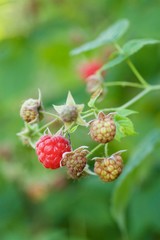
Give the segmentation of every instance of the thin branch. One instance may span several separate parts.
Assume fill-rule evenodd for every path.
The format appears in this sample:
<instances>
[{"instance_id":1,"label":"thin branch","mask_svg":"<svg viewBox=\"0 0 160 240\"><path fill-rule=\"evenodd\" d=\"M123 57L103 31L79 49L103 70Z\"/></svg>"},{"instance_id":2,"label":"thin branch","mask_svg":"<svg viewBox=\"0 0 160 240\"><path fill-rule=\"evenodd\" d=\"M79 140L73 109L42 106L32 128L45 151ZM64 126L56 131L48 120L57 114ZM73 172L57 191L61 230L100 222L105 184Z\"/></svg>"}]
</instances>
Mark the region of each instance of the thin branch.
<instances>
[{"instance_id":1,"label":"thin branch","mask_svg":"<svg viewBox=\"0 0 160 240\"><path fill-rule=\"evenodd\" d=\"M131 82L127 82L123 81L124 82L118 81L114 81L116 82L108 82L104 83L104 86L114 86L129 87L141 88L145 88L147 87L141 84Z\"/></svg>"}]
</instances>

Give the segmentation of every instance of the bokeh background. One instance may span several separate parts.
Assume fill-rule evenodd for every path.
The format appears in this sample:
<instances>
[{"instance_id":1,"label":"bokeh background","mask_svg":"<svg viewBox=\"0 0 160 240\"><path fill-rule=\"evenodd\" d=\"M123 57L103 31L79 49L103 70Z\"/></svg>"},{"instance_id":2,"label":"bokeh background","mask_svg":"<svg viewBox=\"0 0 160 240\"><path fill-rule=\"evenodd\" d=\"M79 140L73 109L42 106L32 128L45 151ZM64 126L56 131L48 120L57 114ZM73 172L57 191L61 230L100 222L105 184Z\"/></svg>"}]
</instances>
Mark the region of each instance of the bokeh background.
<instances>
[{"instance_id":1,"label":"bokeh background","mask_svg":"<svg viewBox=\"0 0 160 240\"><path fill-rule=\"evenodd\" d=\"M68 54L72 49L92 39L109 25L122 18L127 18L130 22L130 29L120 41L120 45L130 39L141 38L151 38L160 39L160 20L159 16L160 10L159 0L123 0L119 1L113 0L103 0L97 1L87 0L0 0L0 235L3 240L87 240L108 239L117 240L126 238L124 227L117 223L116 216L111 213L114 206L113 196L118 188L119 180L108 184L102 182L96 177L89 177L75 181L69 180L62 170L52 171L44 169L38 161L33 149L24 146L16 135L23 127L23 122L19 116L19 110L22 103L25 99L38 97L38 88L41 89L43 102L45 109L52 110L52 104L63 104L70 89L77 103L87 103L89 96L86 92L85 86L77 72L77 68L82 61L97 58L105 60L111 47L105 47L77 56L72 57ZM132 158L132 167L137 162L137 167L129 177L125 179L125 184L121 186L118 202L125 205L121 213L125 218L126 228L128 232L128 239L145 240L160 240L160 223L159 219L160 213L160 146L159 142L160 114L160 92L155 90L131 107L139 113L131 116L138 134L124 139L120 142L116 141L110 144L109 153L123 149L129 149L124 155L126 167ZM157 44L143 49L131 58L143 76L152 84L160 82L160 48ZM97 107L115 107L125 102L139 92L135 89L116 87L108 89L107 97ZM137 81L126 64L122 64L108 71L104 81ZM87 145L91 148L95 146L83 128L79 128L71 137L74 148L83 145ZM141 154L149 148L149 154Z\"/></svg>"}]
</instances>

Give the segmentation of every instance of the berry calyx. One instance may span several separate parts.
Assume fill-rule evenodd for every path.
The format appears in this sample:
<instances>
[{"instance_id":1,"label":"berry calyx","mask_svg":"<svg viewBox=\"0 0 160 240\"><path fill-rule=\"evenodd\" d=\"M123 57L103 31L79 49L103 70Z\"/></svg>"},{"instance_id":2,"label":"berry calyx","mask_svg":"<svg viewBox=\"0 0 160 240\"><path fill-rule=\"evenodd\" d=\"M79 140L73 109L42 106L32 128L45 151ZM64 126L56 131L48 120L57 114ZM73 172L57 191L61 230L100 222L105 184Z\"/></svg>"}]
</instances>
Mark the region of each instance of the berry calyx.
<instances>
[{"instance_id":1,"label":"berry calyx","mask_svg":"<svg viewBox=\"0 0 160 240\"><path fill-rule=\"evenodd\" d=\"M82 110L83 112L84 104L76 104L73 97L72 96L70 92L68 92L68 97L67 95L66 103L64 105L60 105L58 106L54 105L53 104L54 108L59 115L63 122L65 127L65 130L68 130L72 125L74 123L78 125L86 126L87 124L83 118L81 116Z\"/></svg>"},{"instance_id":2,"label":"berry calyx","mask_svg":"<svg viewBox=\"0 0 160 240\"><path fill-rule=\"evenodd\" d=\"M95 75L92 75L87 78L86 88L87 92L92 94L93 93L97 90L97 89L102 88L103 83L103 79L99 76Z\"/></svg>"},{"instance_id":3,"label":"berry calyx","mask_svg":"<svg viewBox=\"0 0 160 240\"><path fill-rule=\"evenodd\" d=\"M60 116L63 121L68 123L76 121L76 120L78 116L78 111L76 105L75 106L73 105L65 105L60 114Z\"/></svg>"},{"instance_id":4,"label":"berry calyx","mask_svg":"<svg viewBox=\"0 0 160 240\"><path fill-rule=\"evenodd\" d=\"M80 147L73 151L68 153L64 153L61 162L61 166L66 166L68 170L68 173L71 178L75 179L79 178L82 174L87 162L86 155L90 152L84 148L86 147Z\"/></svg>"},{"instance_id":5,"label":"berry calyx","mask_svg":"<svg viewBox=\"0 0 160 240\"><path fill-rule=\"evenodd\" d=\"M113 117L111 114L106 115L102 112L101 111L98 115L98 118L91 121L90 122L90 134L92 139L97 142L102 143L107 143L113 140L115 136L116 132L116 126L114 122Z\"/></svg>"},{"instance_id":6,"label":"berry calyx","mask_svg":"<svg viewBox=\"0 0 160 240\"><path fill-rule=\"evenodd\" d=\"M107 158L96 158L96 160L94 166L94 172L99 176L102 181L106 182L110 182L115 180L121 174L123 167L123 161L121 156L120 155L121 152L118 152Z\"/></svg>"},{"instance_id":7,"label":"berry calyx","mask_svg":"<svg viewBox=\"0 0 160 240\"><path fill-rule=\"evenodd\" d=\"M60 135L50 136L52 135L43 135L36 144L36 152L38 156L39 161L43 164L45 168L47 168L56 169L60 167L60 162L62 158L62 156L65 152L69 152L71 151L71 147L69 142L68 139L67 139Z\"/></svg>"}]
</instances>

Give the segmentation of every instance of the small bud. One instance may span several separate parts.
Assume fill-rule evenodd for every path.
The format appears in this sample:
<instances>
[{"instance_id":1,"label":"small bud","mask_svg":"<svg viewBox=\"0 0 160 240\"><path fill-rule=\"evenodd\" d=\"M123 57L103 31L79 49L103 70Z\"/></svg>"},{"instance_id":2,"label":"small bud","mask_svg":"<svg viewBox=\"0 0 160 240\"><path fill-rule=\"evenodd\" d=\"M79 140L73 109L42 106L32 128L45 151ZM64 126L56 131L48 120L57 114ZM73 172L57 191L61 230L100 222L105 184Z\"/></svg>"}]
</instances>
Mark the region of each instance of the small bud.
<instances>
[{"instance_id":1,"label":"small bud","mask_svg":"<svg viewBox=\"0 0 160 240\"><path fill-rule=\"evenodd\" d=\"M64 105L60 105L58 106L54 105L53 104L54 108L61 118L64 123L65 129L66 130L68 130L72 125L74 123L78 125L86 126L88 124L85 121L81 116L82 110L83 112L84 104L76 104L73 97L72 96L70 92L69 92L67 97L66 102Z\"/></svg>"},{"instance_id":2,"label":"small bud","mask_svg":"<svg viewBox=\"0 0 160 240\"><path fill-rule=\"evenodd\" d=\"M60 114L60 116L63 121L68 123L76 121L78 116L78 111L76 105L75 106L73 105L65 105Z\"/></svg>"},{"instance_id":3,"label":"small bud","mask_svg":"<svg viewBox=\"0 0 160 240\"><path fill-rule=\"evenodd\" d=\"M42 110L42 108L40 92L39 93L39 99L29 99L24 102L21 107L20 111L20 115L23 120L28 123L33 123L37 122L43 118L43 115L38 112L41 110Z\"/></svg>"}]
</instances>

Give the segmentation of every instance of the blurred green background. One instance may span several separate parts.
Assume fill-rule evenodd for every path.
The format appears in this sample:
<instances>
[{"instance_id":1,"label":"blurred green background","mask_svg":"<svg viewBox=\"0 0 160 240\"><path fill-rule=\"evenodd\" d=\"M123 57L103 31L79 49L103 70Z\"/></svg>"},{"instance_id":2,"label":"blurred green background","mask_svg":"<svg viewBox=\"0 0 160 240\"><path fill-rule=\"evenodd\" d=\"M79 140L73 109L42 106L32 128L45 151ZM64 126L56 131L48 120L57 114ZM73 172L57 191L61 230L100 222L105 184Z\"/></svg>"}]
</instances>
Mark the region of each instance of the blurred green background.
<instances>
[{"instance_id":1,"label":"blurred green background","mask_svg":"<svg viewBox=\"0 0 160 240\"><path fill-rule=\"evenodd\" d=\"M46 109L52 109L52 104L63 104L66 98L67 92L71 91L77 103L85 103L89 100L89 96L86 92L85 87L77 72L77 68L81 61L88 59L101 58L105 59L105 52L108 48L101 48L85 54L73 57L69 55L70 50L94 38L109 25L122 18L127 18L130 22L130 29L120 41L123 45L128 39L141 38L153 38L160 39L160 20L159 16L160 4L158 0L106 0L94 1L76 0L0 0L0 148L0 235L3 240L23 240L27 239L40 240L103 240L110 239L114 240L125 239L125 229L112 213L112 209L121 212L120 205L116 208L113 200L114 196L119 196L118 202L125 205L120 215L124 217L128 234L128 239L139 240L160 240L160 190L160 146L159 142L160 116L160 95L159 91L152 92L133 105L132 109L140 113L131 116L138 134L131 137L127 137L120 142L114 142L109 145L109 153L123 149L129 149L124 155L125 164L133 167L135 161L137 165L131 175L124 180L125 184L121 184L124 176L113 183L103 183L96 177L88 177L75 181L70 181L62 170L53 171L44 169L39 163L33 150L23 145L15 134L23 129L23 122L19 116L19 110L22 102L28 98L36 98L38 94L38 88L41 89L43 102ZM131 58L146 80L153 84L160 82L160 48L157 44L144 48ZM115 87L109 89L104 102L99 104L98 107L115 107L125 102L139 92L135 89ZM137 81L126 64L122 64L108 71L105 80L110 81ZM73 143L73 148L83 145L87 145L91 148L95 146L87 134L88 130L80 129L71 136ZM142 154L147 150L149 154Z\"/></svg>"}]
</instances>

